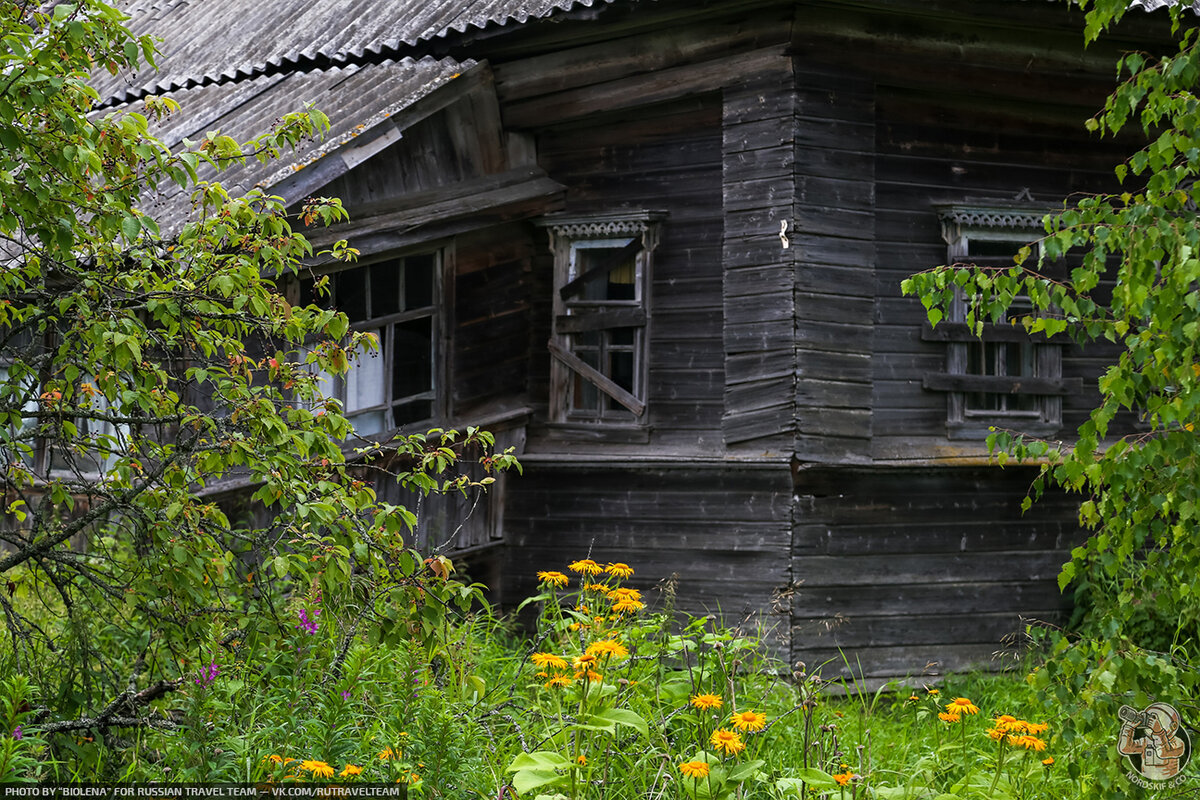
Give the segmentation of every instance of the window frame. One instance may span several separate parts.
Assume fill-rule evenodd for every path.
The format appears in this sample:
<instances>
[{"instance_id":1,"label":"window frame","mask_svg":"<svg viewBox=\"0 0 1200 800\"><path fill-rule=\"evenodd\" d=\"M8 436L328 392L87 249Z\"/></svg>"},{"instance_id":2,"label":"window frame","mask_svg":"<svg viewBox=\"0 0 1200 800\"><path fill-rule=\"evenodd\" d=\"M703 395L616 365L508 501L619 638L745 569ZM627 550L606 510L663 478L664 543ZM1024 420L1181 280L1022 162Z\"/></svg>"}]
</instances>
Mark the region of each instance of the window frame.
<instances>
[{"instance_id":1,"label":"window frame","mask_svg":"<svg viewBox=\"0 0 1200 800\"><path fill-rule=\"evenodd\" d=\"M947 393L947 432L950 438L976 439L986 437L992 427L1012 429L1040 437L1055 434L1062 426L1062 397L1070 392L1062 373L1062 345L1010 325L984 324L982 338L967 330L965 297L957 293L944 322L933 330L926 323L923 338L946 344L946 373L925 376L924 388ZM1014 252L1039 238L1043 231L1042 219L1052 208L956 205L937 208L949 264L970 263L982 257L971 253L971 242L1010 243ZM969 370L972 348L982 348L983 362L987 361L989 347L1013 344L1030 345L1033 375L1000 374ZM1001 406L1010 395L1034 397L1029 409L971 408L971 395L996 395Z\"/></svg>"},{"instance_id":2,"label":"window frame","mask_svg":"<svg viewBox=\"0 0 1200 800\"><path fill-rule=\"evenodd\" d=\"M564 426L619 428L643 428L647 423L649 355L653 253L657 246L663 212L639 211L597 215L545 218L537 223L547 230L554 259L550 351L549 421ZM633 299L587 299L576 295L585 283L578 258L580 251L598 249L633 250ZM632 353L630 388L619 386L603 359L608 352ZM598 402L595 409L572 407L577 389L586 383L592 387ZM612 330L633 328L633 344L612 343ZM576 338L584 334L598 334L596 347L581 346ZM595 267L610 273L621 266L615 261ZM596 352L596 365L588 364L581 352Z\"/></svg>"},{"instance_id":3,"label":"window frame","mask_svg":"<svg viewBox=\"0 0 1200 800\"><path fill-rule=\"evenodd\" d=\"M447 338L447 270L452 262L452 247L444 245L374 255L368 259L330 269L314 270L304 281L330 276L333 281L339 275L361 270L366 277L366 301L369 306L373 292L370 288L371 267L395 261L402 266L406 259L432 256L430 304L392 313L358 319L348 317L350 331L383 331L378 350L360 353L346 374L341 376L321 375L319 379L329 382L328 397L341 403L344 416L353 423L355 417L383 413L384 427L376 430L352 432L351 439L364 440L386 434L436 425L448 417L450 379ZM382 358L382 354L395 352L396 325L426 318L430 319L431 360L429 389L399 398L393 397L395 360L390 359L382 364L383 402L349 410L352 375L365 359ZM394 408L421 401L430 402L430 415L395 425ZM336 294L331 298L312 297L312 301L325 308L326 302L339 311ZM297 284L296 302L301 302Z\"/></svg>"}]
</instances>

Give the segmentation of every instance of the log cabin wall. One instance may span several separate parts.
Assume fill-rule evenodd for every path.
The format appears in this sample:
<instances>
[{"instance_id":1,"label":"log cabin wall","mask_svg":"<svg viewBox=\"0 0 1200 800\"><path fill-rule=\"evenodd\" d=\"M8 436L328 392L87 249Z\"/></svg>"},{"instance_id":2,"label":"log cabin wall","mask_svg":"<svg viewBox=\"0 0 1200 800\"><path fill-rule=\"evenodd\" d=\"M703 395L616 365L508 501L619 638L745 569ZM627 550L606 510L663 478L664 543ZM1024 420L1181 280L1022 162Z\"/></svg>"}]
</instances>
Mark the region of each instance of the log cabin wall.
<instances>
[{"instance_id":1,"label":"log cabin wall","mask_svg":"<svg viewBox=\"0 0 1200 800\"><path fill-rule=\"evenodd\" d=\"M1027 515L1020 514L1020 502L1035 470L927 466L904 469L810 467L798 479L799 505L793 552L793 574L796 584L792 602L794 658L827 676L853 674L872 686L895 677L928 678L954 670L1015 666L1024 619L1064 622L1070 603L1057 589L1056 577L1067 553L1079 540L1073 499L1061 493L1048 493Z\"/></svg>"},{"instance_id":2,"label":"log cabin wall","mask_svg":"<svg viewBox=\"0 0 1200 800\"><path fill-rule=\"evenodd\" d=\"M947 345L928 335L920 303L898 293L902 278L948 259L937 212L938 205L1027 201L1050 203L1072 192L1110 188L1111 167L1122 147L1090 141L1081 128L1110 83L1110 52L1084 54L1063 10L1019 4L909 3L763 3L720 18L720 10L663 2L603 21L544 29L494 45L489 54L505 134L533 142L537 166L565 188L563 212L574 215L650 209L666 213L653 266L646 424L633 434L556 428L548 419L553 264L545 232L528 226L511 234L523 249L511 287L527 287L528 399L532 411L523 477L509 483L504 514L504 600L513 604L535 590L533 574L584 556L634 564L642 587L676 576L677 607L693 612L770 613L782 605L793 620L775 629L774 645L813 668L843 651L868 682L997 663L990 657L1027 616L1061 620L1066 607L1053 578L1078 534L1072 499L1056 494L1022 517L1018 510L1032 474L988 466L982 441L951 435L945 392L927 387L926 376L946 371ZM1092 382L1111 352L1064 347L1062 376ZM1062 431L1070 433L1092 400L1082 392L1063 398ZM478 398L488 394L486 348L477 362ZM505 353L513 353L523 333L514 316ZM839 655L825 671L847 671Z\"/></svg>"},{"instance_id":3,"label":"log cabin wall","mask_svg":"<svg viewBox=\"0 0 1200 800\"><path fill-rule=\"evenodd\" d=\"M647 23L627 29L614 41L550 47L546 53L492 62L505 127L535 137L538 165L566 187L564 213L577 216L643 209L665 212L652 264L646 409L641 432L572 429L547 423L552 265L545 237L534 263L530 376L531 421L522 478L508 482L504 598L512 604L535 591L535 570L560 569L577 557L626 562L638 569L633 585L649 588L670 582L681 610L769 627L775 652L787 656L790 631L785 619L770 616L778 592L789 584L792 503L789 458L794 350L790 255L780 255L779 222L792 216L791 65L786 55L790 7L715 21L687 8L688 24ZM726 443L731 429L755 428L754 411L769 407L768 440L756 440L748 454L731 459ZM763 331L769 327L773 343L764 359ZM662 12L678 21L680 6ZM737 274L725 267L737 259Z\"/></svg>"},{"instance_id":4,"label":"log cabin wall","mask_svg":"<svg viewBox=\"0 0 1200 800\"><path fill-rule=\"evenodd\" d=\"M1110 79L1083 56L1076 32L1061 18L1034 10L1002 20L987 16L957 17L952 4L930 4L924 14L855 11L811 21L817 31L796 43L798 92L803 96L806 73L820 87L822 71L830 72L825 118L797 117L797 141L818 136L830 116L843 130L810 157L816 162L843 154L843 177L862 178L861 188L825 200L833 225L866 211L853 240L836 227L817 237L818 247L850 253L832 284L849 296L839 305L813 305L842 313L813 325L804 313L805 301L830 292L819 284L805 294L803 257L798 264L797 340L805 342L805 327L841 329L824 358L838 359L830 377L842 383L826 411L852 420L857 397L863 446L829 437L813 448L798 437L793 558L793 655L811 668L825 663L824 674L855 674L873 686L891 678L1004 666L1002 639L1020 631L1026 618L1063 622L1070 603L1058 592L1054 577L1081 535L1073 498L1051 493L1023 516L1019 509L1034 474L1029 468L1001 470L987 462L981 436L965 442L948 426L947 395L925 387L927 375L947 371L947 346L930 335L922 306L898 290L904 277L948 260L936 206L996 202L1052 203L1074 192L1112 190L1112 169L1124 148L1088 139L1081 123L1100 106ZM1062 376L1092 386L1113 350L1103 346L1063 346ZM1096 398L1094 390L1064 397L1061 434L1068 437ZM806 353L798 352L797 418L804 419ZM841 66L844 52L858 53L853 74ZM806 158L797 156L798 186Z\"/></svg>"}]
</instances>

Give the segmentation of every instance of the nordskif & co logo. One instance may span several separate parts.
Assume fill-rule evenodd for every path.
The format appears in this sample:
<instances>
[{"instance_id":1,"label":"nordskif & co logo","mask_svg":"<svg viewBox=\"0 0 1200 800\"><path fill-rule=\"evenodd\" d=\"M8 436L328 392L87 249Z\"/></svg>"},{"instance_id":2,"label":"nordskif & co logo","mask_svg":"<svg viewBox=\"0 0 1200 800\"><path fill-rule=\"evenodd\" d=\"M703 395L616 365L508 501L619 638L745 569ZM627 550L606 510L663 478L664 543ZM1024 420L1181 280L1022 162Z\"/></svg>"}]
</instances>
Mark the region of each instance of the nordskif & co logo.
<instances>
[{"instance_id":1,"label":"nordskif & co logo","mask_svg":"<svg viewBox=\"0 0 1200 800\"><path fill-rule=\"evenodd\" d=\"M1156 702L1139 711L1126 704L1119 709L1118 716L1122 721L1117 747L1119 753L1125 755L1131 768L1127 775L1130 781L1145 788L1164 788L1164 781L1176 786L1182 779L1182 772L1190 759L1192 750L1190 739L1177 710L1169 704Z\"/></svg>"}]
</instances>

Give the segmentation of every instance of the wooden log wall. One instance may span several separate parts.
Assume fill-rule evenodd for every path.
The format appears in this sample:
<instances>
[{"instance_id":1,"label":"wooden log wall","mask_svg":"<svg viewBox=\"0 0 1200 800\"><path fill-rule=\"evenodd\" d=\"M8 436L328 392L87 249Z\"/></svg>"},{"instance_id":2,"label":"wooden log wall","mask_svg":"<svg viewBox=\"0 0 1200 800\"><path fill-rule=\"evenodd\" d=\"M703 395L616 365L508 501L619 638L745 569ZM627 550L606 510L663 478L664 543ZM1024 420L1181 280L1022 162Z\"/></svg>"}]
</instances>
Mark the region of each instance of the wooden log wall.
<instances>
[{"instance_id":1,"label":"wooden log wall","mask_svg":"<svg viewBox=\"0 0 1200 800\"><path fill-rule=\"evenodd\" d=\"M778 52L769 52L760 57L760 72L724 89L722 115L722 193L724 205L724 237L722 241L724 314L723 337L725 369L724 406L721 424L725 445L789 452L794 433L796 314L793 265L795 250L784 247L785 237L792 237L795 217L795 132L793 121L795 94L790 59Z\"/></svg>"},{"instance_id":2,"label":"wooden log wall","mask_svg":"<svg viewBox=\"0 0 1200 800\"><path fill-rule=\"evenodd\" d=\"M947 442L947 395L922 388L922 376L946 370L945 345L923 339L924 311L917 299L900 296L899 283L911 274L947 261L947 253L934 205L1013 201L1019 196L1051 205L1076 192L1113 190L1113 168L1128 145L1091 139L1081 125L1103 98L1102 81L1052 72L1040 75L1039 87L1049 84L1076 91L1047 97L1044 88L1022 97L1033 79L1012 73L1002 64L965 64L941 75L935 92L924 67L901 70L902 58L878 74L876 138L876 294L872 456L882 459L933 458L979 451L979 446ZM1096 399L1095 380L1116 352L1103 341L1082 351L1064 341L1063 378L1081 378L1085 391L1064 398L1062 435L1069 437Z\"/></svg>"},{"instance_id":3,"label":"wooden log wall","mask_svg":"<svg viewBox=\"0 0 1200 800\"><path fill-rule=\"evenodd\" d=\"M721 177L719 96L712 94L639 109L635 115L616 114L544 130L538 137L539 162L550 176L567 185L566 212L578 214L644 209L667 211L659 244L654 253L651 279L649 373L647 399L650 453L666 446L716 450L722 408L723 368L721 361ZM549 333L549 304L537 307L535 350L544 350ZM552 280L547 273L536 278L547 290ZM538 264L543 271L552 267L548 260ZM539 405L547 402L544 396L535 398Z\"/></svg>"},{"instance_id":4,"label":"wooden log wall","mask_svg":"<svg viewBox=\"0 0 1200 800\"><path fill-rule=\"evenodd\" d=\"M796 491L799 503L793 553L793 655L811 669L825 663L825 677L854 673L876 682L889 678L930 676L979 667L992 670L1013 663L992 658L994 653L1005 651L1004 638L1023 629L1023 617L1061 624L1070 604L1057 590L1056 576L1082 535L1074 521L1077 498L1050 492L1024 516L1019 505L1035 472L1028 468L810 468L797 472Z\"/></svg>"},{"instance_id":5,"label":"wooden log wall","mask_svg":"<svg viewBox=\"0 0 1200 800\"><path fill-rule=\"evenodd\" d=\"M503 398L515 398L525 394L529 366L531 279L533 240L524 226L517 224L487 229L457 237L454 244L453 349L451 406L453 417L469 419L475 409Z\"/></svg>"},{"instance_id":6,"label":"wooden log wall","mask_svg":"<svg viewBox=\"0 0 1200 800\"><path fill-rule=\"evenodd\" d=\"M796 58L795 153L795 247L796 431L794 456L801 461L860 462L868 460L872 433L872 373L874 330L875 101L873 80L851 73L839 60L837 69L819 60L806 58L803 49Z\"/></svg>"},{"instance_id":7,"label":"wooden log wall","mask_svg":"<svg viewBox=\"0 0 1200 800\"><path fill-rule=\"evenodd\" d=\"M638 570L630 584L645 591L649 602L662 604L662 595L649 591L666 579L674 580L677 610L699 615L722 614L730 624L745 619L772 626L771 641L779 655L787 655L787 618L771 615L776 591L787 585L790 566L786 555L791 539L791 476L785 465L733 469L727 466L642 468L633 473L624 465L590 467L566 458L559 461L528 463L523 477L510 483L505 525L507 539L504 600L511 605L536 592L536 570L563 570L569 561L589 556L602 563L621 560Z\"/></svg>"}]
</instances>

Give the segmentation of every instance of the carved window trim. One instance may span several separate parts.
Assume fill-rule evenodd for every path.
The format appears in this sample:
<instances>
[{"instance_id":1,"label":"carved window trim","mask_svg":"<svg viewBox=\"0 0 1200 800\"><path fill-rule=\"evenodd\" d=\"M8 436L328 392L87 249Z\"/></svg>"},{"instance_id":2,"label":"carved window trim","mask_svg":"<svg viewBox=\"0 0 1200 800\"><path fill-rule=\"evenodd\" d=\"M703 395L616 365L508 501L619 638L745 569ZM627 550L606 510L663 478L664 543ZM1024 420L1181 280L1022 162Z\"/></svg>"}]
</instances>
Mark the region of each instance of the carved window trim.
<instances>
[{"instance_id":1,"label":"carved window trim","mask_svg":"<svg viewBox=\"0 0 1200 800\"><path fill-rule=\"evenodd\" d=\"M948 311L946 320L931 330L927 325L922 338L946 343L946 372L926 375L923 382L926 389L947 394L947 433L952 438L983 438L993 426L1019 430L1034 435L1049 436L1061 429L1063 396L1077 390L1076 382L1062 380L1062 345L1026 333L1023 328L999 324L985 324L981 341L966 325L966 301L959 296ZM1043 217L1054 209L1048 208L992 206L946 206L938 209L943 238L947 246L947 263L971 263L981 258L978 249L973 253L971 243L1011 244L1013 252L1041 236ZM1020 353L1028 368L1019 375L1000 366L1006 353ZM999 397L998 408L971 408L971 398ZM991 361L992 373L983 364Z\"/></svg>"},{"instance_id":2,"label":"carved window trim","mask_svg":"<svg viewBox=\"0 0 1200 800\"><path fill-rule=\"evenodd\" d=\"M545 218L538 223L547 230L554 262L551 335L547 345L551 355L549 418L551 423L642 427L646 422L652 261L664 212L633 211L599 215ZM632 269L631 299L584 298L592 284L607 280L611 272ZM622 382L606 364L610 355L618 353L632 362ZM595 401L594 408L577 401L584 388ZM589 250L596 254L586 261L580 255ZM620 341L613 334L623 332Z\"/></svg>"}]
</instances>

